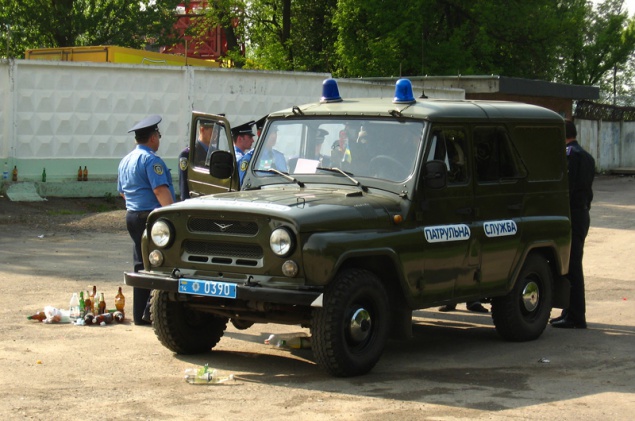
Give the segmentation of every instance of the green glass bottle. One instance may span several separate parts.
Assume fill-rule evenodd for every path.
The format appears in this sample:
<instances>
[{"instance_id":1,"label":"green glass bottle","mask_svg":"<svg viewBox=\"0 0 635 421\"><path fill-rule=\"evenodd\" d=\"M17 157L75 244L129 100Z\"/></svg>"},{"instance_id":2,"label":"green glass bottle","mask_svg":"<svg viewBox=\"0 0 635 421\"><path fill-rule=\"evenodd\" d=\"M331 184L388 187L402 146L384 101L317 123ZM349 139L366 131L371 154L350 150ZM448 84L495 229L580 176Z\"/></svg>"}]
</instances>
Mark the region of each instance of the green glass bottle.
<instances>
[{"instance_id":1,"label":"green glass bottle","mask_svg":"<svg viewBox=\"0 0 635 421\"><path fill-rule=\"evenodd\" d=\"M42 177L42 182L46 182L46 172L45 168L43 168Z\"/></svg>"},{"instance_id":2,"label":"green glass bottle","mask_svg":"<svg viewBox=\"0 0 635 421\"><path fill-rule=\"evenodd\" d=\"M80 316L82 318L84 318L86 311L85 312L85 307L84 292L80 290L79 297Z\"/></svg>"}]
</instances>

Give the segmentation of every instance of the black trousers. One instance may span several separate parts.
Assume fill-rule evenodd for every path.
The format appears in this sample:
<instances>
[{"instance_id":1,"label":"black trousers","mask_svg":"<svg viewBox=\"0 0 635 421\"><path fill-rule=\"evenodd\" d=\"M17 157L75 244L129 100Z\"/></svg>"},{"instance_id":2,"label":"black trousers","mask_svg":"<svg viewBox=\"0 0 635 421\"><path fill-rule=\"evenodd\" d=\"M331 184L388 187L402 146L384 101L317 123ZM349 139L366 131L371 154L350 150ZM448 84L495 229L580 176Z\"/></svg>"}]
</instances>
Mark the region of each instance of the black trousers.
<instances>
[{"instance_id":1,"label":"black trousers","mask_svg":"<svg viewBox=\"0 0 635 421\"><path fill-rule=\"evenodd\" d=\"M572 235L572 239L568 278L571 284L570 299L569 306L566 313L568 318L577 322L586 322L586 317L585 288L584 281L583 264L582 264L585 240L589 230L590 222L589 209L571 210Z\"/></svg>"},{"instance_id":2,"label":"black trousers","mask_svg":"<svg viewBox=\"0 0 635 421\"><path fill-rule=\"evenodd\" d=\"M127 211L126 216L126 225L130 236L133 241L133 264L134 272L138 272L144 268L141 247L141 241L146 225L146 221L150 211ZM133 322L136 324L144 324L144 314L147 321L150 317L150 290L141 288L133 287Z\"/></svg>"}]
</instances>

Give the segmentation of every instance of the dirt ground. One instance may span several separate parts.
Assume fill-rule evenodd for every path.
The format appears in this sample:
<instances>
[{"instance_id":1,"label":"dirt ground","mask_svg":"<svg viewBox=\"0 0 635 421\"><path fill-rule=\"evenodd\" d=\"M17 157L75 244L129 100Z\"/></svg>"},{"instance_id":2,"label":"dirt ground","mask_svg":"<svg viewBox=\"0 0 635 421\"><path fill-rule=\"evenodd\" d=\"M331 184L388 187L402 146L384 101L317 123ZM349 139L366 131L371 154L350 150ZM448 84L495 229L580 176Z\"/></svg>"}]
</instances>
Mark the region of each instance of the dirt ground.
<instances>
[{"instance_id":1,"label":"dirt ground","mask_svg":"<svg viewBox=\"0 0 635 421\"><path fill-rule=\"evenodd\" d=\"M16 203L0 197L0 379L3 393L0 397L0 419L81 419L97 417L108 419L207 419L240 420L264 418L303 420L443 420L486 419L631 420L635 411L635 265L635 178L602 176L596 179L591 229L587 242L584 261L587 283L587 330L559 330L548 327L539 340L526 343L506 343L495 332L490 315L467 312L462 304L454 313L441 313L433 309L414 312L414 339L407 342L390 342L380 362L369 375L347 379L333 379L318 369L309 350L286 351L269 347L262 342L270 333L303 331L298 326L258 325L240 332L231 325L217 347L210 353L193 356L176 356L158 342L151 327L122 324L86 327L44 324L26 320L27 316L49 305L66 308L72 293L97 285L111 307L118 285L122 287L131 311L132 290L123 284L123 271L131 268L132 244L125 229L123 205L119 200L61 199L35 203ZM212 386L190 385L183 380L184 369L208 364L225 374L234 373L236 381Z\"/></svg>"}]
</instances>

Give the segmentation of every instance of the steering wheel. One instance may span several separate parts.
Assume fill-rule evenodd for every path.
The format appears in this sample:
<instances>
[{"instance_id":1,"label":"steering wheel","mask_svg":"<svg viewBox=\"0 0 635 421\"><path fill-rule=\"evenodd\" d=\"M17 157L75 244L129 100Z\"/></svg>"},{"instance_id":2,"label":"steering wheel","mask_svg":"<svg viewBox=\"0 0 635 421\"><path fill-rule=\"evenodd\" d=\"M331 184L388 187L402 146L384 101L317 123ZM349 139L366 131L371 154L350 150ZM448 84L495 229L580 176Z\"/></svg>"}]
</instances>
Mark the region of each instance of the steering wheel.
<instances>
[{"instance_id":1,"label":"steering wheel","mask_svg":"<svg viewBox=\"0 0 635 421\"><path fill-rule=\"evenodd\" d=\"M395 181L403 179L405 175L404 172L407 171L404 164L391 156L383 155L378 155L370 160L370 172L373 176L390 180Z\"/></svg>"}]
</instances>

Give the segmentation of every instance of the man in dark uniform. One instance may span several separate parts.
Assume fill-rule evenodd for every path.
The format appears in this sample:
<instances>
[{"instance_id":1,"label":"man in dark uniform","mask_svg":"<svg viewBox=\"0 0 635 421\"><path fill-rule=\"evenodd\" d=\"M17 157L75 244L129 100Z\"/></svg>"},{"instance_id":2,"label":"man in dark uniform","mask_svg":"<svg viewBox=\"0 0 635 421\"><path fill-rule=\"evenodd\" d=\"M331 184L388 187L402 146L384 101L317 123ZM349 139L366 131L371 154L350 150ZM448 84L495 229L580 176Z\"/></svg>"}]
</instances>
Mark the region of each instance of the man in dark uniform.
<instances>
[{"instance_id":1,"label":"man in dark uniform","mask_svg":"<svg viewBox=\"0 0 635 421\"><path fill-rule=\"evenodd\" d=\"M568 165L572 236L568 278L571 284L569 308L563 310L562 315L549 321L555 328L574 328L583 329L587 327L586 318L584 279L582 262L584 245L590 224L590 217L589 213L593 196L592 185L595 173L595 162L591 155L582 148L576 140L577 131L573 121L565 121L566 151Z\"/></svg>"},{"instance_id":2,"label":"man in dark uniform","mask_svg":"<svg viewBox=\"0 0 635 421\"><path fill-rule=\"evenodd\" d=\"M219 145L212 143L212 135L214 131L215 122L207 121L201 121L199 128L199 135L195 144L195 148L192 161L195 166L206 166L205 162L210 149L214 151ZM180 201L190 198L190 194L188 180L188 169L191 164L190 159L190 147L188 146L179 154L179 181ZM225 116L225 114L218 114L221 116ZM218 143L218 138L214 140Z\"/></svg>"},{"instance_id":3,"label":"man in dark uniform","mask_svg":"<svg viewBox=\"0 0 635 421\"><path fill-rule=\"evenodd\" d=\"M136 273L144 268L141 250L141 239L146 226L146 220L149 214L153 209L171 204L175 201L175 196L170 171L164 162L156 153L159 149L161 136L158 126L162 119L157 115L152 115L135 124L127 133L135 131L136 148L121 160L118 170L118 191L125 200L126 204L126 223L129 234L134 244L133 253L134 269ZM139 288L134 288L133 307L133 320L136 325L150 324L149 304L150 290Z\"/></svg>"}]
</instances>

